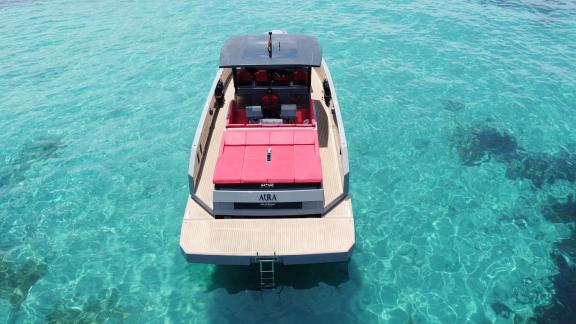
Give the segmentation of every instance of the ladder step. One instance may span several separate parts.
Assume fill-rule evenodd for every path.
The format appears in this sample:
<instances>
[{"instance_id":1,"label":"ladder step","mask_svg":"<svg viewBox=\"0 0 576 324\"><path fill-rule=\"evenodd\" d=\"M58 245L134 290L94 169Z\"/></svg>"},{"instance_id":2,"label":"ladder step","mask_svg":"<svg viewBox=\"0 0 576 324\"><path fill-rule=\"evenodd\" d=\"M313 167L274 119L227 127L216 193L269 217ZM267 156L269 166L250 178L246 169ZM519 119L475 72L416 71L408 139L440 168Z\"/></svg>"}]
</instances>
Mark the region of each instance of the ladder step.
<instances>
[{"instance_id":1,"label":"ladder step","mask_svg":"<svg viewBox=\"0 0 576 324\"><path fill-rule=\"evenodd\" d=\"M271 289L275 288L275 264L278 260L275 258L257 259L258 264L259 262L260 284L260 289Z\"/></svg>"},{"instance_id":2,"label":"ladder step","mask_svg":"<svg viewBox=\"0 0 576 324\"><path fill-rule=\"evenodd\" d=\"M259 265L260 281L260 289L262 290L267 289L271 289L275 288L275 264L278 260L275 253L273 257L260 257L257 252L257 257L256 261Z\"/></svg>"}]
</instances>

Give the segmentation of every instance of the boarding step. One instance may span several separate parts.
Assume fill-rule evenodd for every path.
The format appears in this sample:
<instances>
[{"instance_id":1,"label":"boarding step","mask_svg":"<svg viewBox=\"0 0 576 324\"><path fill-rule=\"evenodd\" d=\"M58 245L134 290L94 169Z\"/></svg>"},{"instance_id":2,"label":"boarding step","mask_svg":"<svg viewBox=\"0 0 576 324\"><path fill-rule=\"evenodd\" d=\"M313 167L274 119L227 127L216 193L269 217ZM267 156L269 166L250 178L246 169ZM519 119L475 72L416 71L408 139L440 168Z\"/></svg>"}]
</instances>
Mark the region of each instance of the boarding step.
<instances>
[{"instance_id":1,"label":"boarding step","mask_svg":"<svg viewBox=\"0 0 576 324\"><path fill-rule=\"evenodd\" d=\"M257 257L256 261L257 261L259 265L260 283L260 290L274 289L276 287L275 282L275 264L278 260L274 252L274 257Z\"/></svg>"}]
</instances>

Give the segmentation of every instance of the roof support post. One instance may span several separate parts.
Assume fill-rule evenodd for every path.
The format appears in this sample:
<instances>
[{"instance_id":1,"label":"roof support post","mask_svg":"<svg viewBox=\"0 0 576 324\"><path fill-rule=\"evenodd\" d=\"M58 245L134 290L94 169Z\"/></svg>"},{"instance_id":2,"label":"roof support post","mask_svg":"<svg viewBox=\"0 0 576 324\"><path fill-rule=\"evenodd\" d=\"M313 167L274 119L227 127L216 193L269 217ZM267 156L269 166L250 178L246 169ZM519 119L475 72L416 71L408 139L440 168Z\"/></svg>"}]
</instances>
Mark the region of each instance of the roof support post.
<instances>
[{"instance_id":1,"label":"roof support post","mask_svg":"<svg viewBox=\"0 0 576 324\"><path fill-rule=\"evenodd\" d=\"M313 68L309 67L307 69L308 75L308 79L307 81L308 91L312 90L311 89L311 81L312 73L311 75L312 69Z\"/></svg>"},{"instance_id":2,"label":"roof support post","mask_svg":"<svg viewBox=\"0 0 576 324\"><path fill-rule=\"evenodd\" d=\"M236 68L232 68L232 71L233 83L236 91L238 89L237 76L237 70Z\"/></svg>"}]
</instances>

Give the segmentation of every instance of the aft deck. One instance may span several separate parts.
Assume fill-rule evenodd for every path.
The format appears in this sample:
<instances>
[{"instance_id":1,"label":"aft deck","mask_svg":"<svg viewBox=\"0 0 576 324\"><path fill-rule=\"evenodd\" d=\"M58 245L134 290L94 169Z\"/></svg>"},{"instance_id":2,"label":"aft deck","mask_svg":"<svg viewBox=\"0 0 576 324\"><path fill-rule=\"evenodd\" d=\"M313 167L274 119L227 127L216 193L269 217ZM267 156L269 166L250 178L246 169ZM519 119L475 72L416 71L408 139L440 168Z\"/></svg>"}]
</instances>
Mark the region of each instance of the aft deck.
<instances>
[{"instance_id":1,"label":"aft deck","mask_svg":"<svg viewBox=\"0 0 576 324\"><path fill-rule=\"evenodd\" d=\"M346 198L322 218L297 218L215 219L194 201L189 199L185 213L181 233L180 245L190 261L203 263L248 265L256 260L256 256L265 257L277 256L279 262L286 264L296 264L329 262L347 259L354 242L354 224L350 199Z\"/></svg>"}]
</instances>

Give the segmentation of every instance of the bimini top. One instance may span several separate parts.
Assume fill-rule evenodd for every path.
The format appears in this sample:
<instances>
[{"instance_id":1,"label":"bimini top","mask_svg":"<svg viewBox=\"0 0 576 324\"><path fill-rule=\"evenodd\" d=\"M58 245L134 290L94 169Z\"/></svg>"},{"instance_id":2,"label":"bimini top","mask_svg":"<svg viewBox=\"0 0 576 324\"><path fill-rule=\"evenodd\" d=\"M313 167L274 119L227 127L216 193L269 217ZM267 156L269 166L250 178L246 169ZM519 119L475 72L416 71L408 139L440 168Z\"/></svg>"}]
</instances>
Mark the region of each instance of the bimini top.
<instances>
[{"instance_id":1,"label":"bimini top","mask_svg":"<svg viewBox=\"0 0 576 324\"><path fill-rule=\"evenodd\" d=\"M264 67L268 68L281 67L317 67L321 65L322 57L322 52L319 44L315 38L306 35L288 34L277 34L275 33L271 35L272 50L268 51L269 38L269 34L253 35L241 35L231 37L221 49L220 60L220 68L241 67Z\"/></svg>"}]
</instances>

